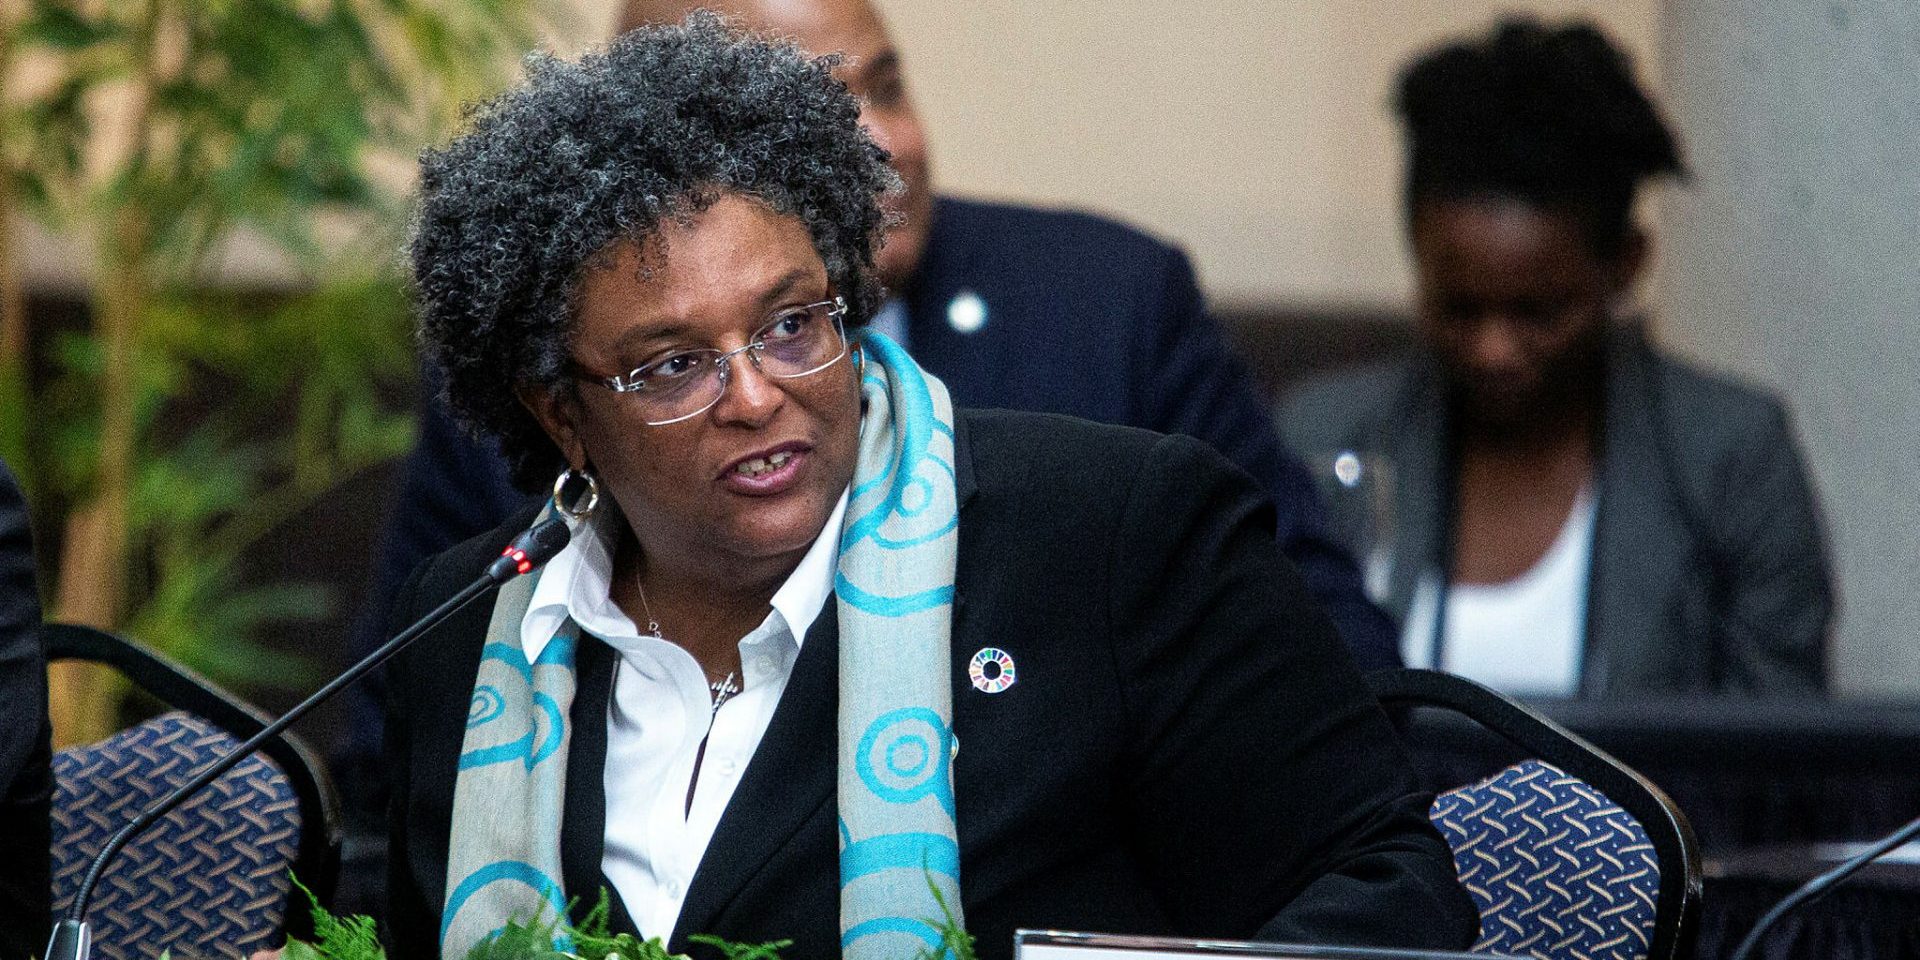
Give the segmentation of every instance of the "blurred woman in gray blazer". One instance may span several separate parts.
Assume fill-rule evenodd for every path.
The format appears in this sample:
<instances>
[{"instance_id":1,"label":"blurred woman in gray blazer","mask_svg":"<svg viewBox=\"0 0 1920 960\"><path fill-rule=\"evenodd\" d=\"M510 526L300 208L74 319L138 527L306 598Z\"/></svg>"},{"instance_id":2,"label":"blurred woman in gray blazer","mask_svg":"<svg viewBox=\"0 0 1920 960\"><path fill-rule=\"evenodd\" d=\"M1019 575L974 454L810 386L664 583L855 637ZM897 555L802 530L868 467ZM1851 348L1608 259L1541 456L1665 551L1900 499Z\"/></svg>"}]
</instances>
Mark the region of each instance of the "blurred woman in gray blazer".
<instances>
[{"instance_id":1,"label":"blurred woman in gray blazer","mask_svg":"<svg viewBox=\"0 0 1920 960\"><path fill-rule=\"evenodd\" d=\"M1588 24L1553 27L1515 18L1485 36L1433 50L1404 71L1396 99L1407 137L1405 211L1416 271L1422 352L1406 361L1350 372L1306 385L1287 401L1282 428L1304 452L1354 451L1391 465L1392 536L1379 599L1403 624L1402 653L1409 664L1457 671L1518 695L1586 698L1699 693L1818 695L1826 685L1825 651L1833 599L1820 518L1786 412L1775 398L1684 364L1651 346L1627 305L1652 241L1631 215L1638 186L1648 178L1685 173L1677 143L1636 83L1625 57Z\"/></svg>"}]
</instances>

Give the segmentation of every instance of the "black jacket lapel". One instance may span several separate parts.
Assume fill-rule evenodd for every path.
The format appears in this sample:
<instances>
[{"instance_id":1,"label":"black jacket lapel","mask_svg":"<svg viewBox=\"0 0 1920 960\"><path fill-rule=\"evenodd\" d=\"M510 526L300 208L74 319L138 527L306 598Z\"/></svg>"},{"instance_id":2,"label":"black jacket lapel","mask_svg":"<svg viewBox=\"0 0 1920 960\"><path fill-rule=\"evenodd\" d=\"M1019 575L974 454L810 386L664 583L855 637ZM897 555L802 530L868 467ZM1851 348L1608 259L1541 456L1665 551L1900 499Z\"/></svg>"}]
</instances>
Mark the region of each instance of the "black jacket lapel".
<instances>
[{"instance_id":1,"label":"black jacket lapel","mask_svg":"<svg viewBox=\"0 0 1920 960\"><path fill-rule=\"evenodd\" d=\"M668 949L685 953L687 935L714 931L723 912L745 886L792 839L799 829L820 807L833 799L835 784L838 636L837 619L830 606L816 619L808 634L775 714L726 809L692 881Z\"/></svg>"},{"instance_id":2,"label":"black jacket lapel","mask_svg":"<svg viewBox=\"0 0 1920 960\"><path fill-rule=\"evenodd\" d=\"M618 657L610 647L592 636L583 635L578 646L576 664L576 695L570 713L573 735L568 754L567 785L561 837L563 882L568 896L575 900L574 918L576 922L595 905L601 889L607 890L610 901L610 930L634 932L634 925L618 894L602 873L606 818L604 779L608 710Z\"/></svg>"}]
</instances>

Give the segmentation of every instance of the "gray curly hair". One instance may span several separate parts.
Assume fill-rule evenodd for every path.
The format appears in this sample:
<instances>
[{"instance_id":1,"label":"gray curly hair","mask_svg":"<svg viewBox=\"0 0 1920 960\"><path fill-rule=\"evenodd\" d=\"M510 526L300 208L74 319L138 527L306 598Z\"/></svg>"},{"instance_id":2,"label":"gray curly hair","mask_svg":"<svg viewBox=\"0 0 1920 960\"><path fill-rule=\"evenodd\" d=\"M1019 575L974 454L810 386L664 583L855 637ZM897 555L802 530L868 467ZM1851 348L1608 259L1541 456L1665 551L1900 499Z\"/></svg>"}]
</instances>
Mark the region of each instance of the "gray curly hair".
<instances>
[{"instance_id":1,"label":"gray curly hair","mask_svg":"<svg viewBox=\"0 0 1920 960\"><path fill-rule=\"evenodd\" d=\"M854 325L868 320L883 296L873 272L873 251L885 224L878 197L898 183L882 151L859 126L859 103L829 72L838 58L807 56L793 46L743 35L712 14L696 12L677 25L635 30L573 63L535 54L523 84L476 109L469 131L423 157L421 195L410 247L423 350L444 378L444 400L469 428L497 436L517 485L533 490L564 466L560 452L508 387L572 388L567 372L579 280L617 243L648 239L667 221L696 215L724 193L745 194L804 224Z\"/></svg>"}]
</instances>

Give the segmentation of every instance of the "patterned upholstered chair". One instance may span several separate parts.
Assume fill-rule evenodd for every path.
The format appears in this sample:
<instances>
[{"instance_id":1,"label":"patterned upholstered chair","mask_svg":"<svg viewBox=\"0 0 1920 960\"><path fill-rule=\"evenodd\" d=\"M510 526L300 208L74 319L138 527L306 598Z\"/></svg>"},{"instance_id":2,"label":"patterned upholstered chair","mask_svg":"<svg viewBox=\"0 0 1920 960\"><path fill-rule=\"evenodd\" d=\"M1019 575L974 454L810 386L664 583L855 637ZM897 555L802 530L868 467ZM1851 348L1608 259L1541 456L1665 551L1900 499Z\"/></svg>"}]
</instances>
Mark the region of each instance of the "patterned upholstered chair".
<instances>
[{"instance_id":1,"label":"patterned upholstered chair","mask_svg":"<svg viewBox=\"0 0 1920 960\"><path fill-rule=\"evenodd\" d=\"M1481 936L1473 952L1556 960L1676 960L1690 954L1701 889L1700 858L1691 828L1677 807L1651 782L1547 718L1472 681L1431 670L1392 670L1369 676L1374 692L1420 751L1435 724L1415 725L1411 713L1433 708L1448 713L1440 728L1463 717L1500 738L1525 758L1480 780L1439 794L1430 810L1431 819L1453 849L1459 877L1482 914Z\"/></svg>"},{"instance_id":2,"label":"patterned upholstered chair","mask_svg":"<svg viewBox=\"0 0 1920 960\"><path fill-rule=\"evenodd\" d=\"M273 741L134 839L104 871L87 910L96 955L114 960L151 960L169 949L174 957L239 957L279 942L285 933L310 934L305 896L290 887L289 870L324 899L331 891L338 860L337 802L319 766L297 740L287 736ZM53 898L56 915L67 910L94 856L110 836L138 813L267 723L258 711L159 655L127 639L84 627L51 624L45 628L49 660L82 660L108 664L172 710L95 744L62 750L54 757Z\"/></svg>"}]
</instances>

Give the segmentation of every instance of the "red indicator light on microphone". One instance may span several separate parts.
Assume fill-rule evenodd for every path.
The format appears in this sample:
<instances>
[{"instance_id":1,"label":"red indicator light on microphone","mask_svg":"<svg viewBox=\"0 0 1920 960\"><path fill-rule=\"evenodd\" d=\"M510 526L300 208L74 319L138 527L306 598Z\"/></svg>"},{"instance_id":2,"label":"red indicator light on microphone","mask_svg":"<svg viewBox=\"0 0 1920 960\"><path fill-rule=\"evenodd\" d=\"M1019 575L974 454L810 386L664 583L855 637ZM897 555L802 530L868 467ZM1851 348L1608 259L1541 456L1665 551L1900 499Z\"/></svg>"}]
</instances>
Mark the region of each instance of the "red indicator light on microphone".
<instances>
[{"instance_id":1,"label":"red indicator light on microphone","mask_svg":"<svg viewBox=\"0 0 1920 960\"><path fill-rule=\"evenodd\" d=\"M533 565L523 550L510 546L503 551L502 555L511 559L516 562L516 569L519 574L524 574L530 571Z\"/></svg>"}]
</instances>

